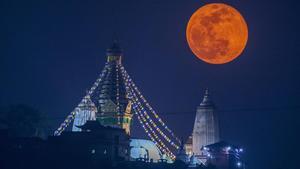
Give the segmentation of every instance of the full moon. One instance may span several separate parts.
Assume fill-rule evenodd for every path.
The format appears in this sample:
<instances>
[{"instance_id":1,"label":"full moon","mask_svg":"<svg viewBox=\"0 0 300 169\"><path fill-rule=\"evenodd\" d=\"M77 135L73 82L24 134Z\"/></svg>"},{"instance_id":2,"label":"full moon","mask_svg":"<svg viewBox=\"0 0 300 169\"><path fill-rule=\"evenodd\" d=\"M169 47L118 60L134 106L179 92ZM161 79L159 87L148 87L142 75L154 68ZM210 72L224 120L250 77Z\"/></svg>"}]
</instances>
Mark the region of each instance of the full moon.
<instances>
[{"instance_id":1,"label":"full moon","mask_svg":"<svg viewBox=\"0 0 300 169\"><path fill-rule=\"evenodd\" d=\"M191 17L188 23L186 31L186 37L190 48L195 55L200 59L208 63L213 64L222 64L227 63L233 60L239 56L243 51L246 45L248 37L248 30L247 25L243 17L237 10L230 6L225 4L219 3L211 3L213 4L208 4L198 9Z\"/></svg>"}]
</instances>

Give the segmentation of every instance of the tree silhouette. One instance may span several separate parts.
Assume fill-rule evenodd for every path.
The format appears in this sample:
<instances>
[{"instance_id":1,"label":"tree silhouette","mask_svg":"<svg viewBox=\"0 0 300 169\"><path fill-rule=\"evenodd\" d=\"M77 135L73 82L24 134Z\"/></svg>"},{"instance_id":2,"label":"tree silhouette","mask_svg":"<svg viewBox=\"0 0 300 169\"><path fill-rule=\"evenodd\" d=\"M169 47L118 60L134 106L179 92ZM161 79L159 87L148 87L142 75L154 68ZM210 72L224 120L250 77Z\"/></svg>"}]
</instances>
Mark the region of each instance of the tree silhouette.
<instances>
[{"instance_id":1,"label":"tree silhouette","mask_svg":"<svg viewBox=\"0 0 300 169\"><path fill-rule=\"evenodd\" d=\"M45 114L42 113L36 109L32 107L25 105L11 105L13 106L6 107L2 107L0 110L0 127L3 129L8 129L14 136L23 137L44 137L46 133L45 132L45 131L47 127L46 118Z\"/></svg>"}]
</instances>

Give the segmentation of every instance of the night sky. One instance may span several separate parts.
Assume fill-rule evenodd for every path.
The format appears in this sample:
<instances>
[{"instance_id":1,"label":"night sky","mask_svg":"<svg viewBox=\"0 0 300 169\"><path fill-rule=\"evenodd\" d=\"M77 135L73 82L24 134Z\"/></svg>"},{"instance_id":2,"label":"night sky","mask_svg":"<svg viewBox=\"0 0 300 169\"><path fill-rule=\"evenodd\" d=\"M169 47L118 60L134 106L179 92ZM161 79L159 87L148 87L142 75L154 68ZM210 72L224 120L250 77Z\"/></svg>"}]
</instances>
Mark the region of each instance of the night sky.
<instances>
[{"instance_id":1,"label":"night sky","mask_svg":"<svg viewBox=\"0 0 300 169\"><path fill-rule=\"evenodd\" d=\"M225 1L175 0L145 0L127 1L123 0L83 1L78 0L66 1L27 1L1 0L0 5L0 75L1 79L0 88L0 106L22 103L33 106L48 114L52 126L56 127L63 119L79 102L96 79L103 67L106 60L105 50L117 36L124 50L123 64L146 98L178 136L186 138L192 131L196 108L201 102L205 88L210 88L213 99L219 110L221 138L227 141L244 147L247 169L296 169L297 152L297 138L299 134L300 86L299 74L300 70L299 24L300 6L294 1L229 0ZM212 2L223 2L231 5L240 11L248 24L249 34L248 44L242 55L232 62L222 65L214 65L208 64L196 58L190 50L185 37L185 31L188 20L194 11L203 5ZM138 122L134 122L134 137L144 137Z\"/></svg>"}]
</instances>

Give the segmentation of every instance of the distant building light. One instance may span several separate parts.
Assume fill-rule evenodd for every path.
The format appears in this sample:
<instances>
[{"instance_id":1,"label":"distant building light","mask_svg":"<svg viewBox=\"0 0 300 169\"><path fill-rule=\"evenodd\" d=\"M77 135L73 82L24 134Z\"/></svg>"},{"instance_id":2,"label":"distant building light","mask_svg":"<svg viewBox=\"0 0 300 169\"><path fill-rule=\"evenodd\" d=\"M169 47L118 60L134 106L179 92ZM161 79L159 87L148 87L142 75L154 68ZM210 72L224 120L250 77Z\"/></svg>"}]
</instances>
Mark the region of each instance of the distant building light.
<instances>
[{"instance_id":1,"label":"distant building light","mask_svg":"<svg viewBox=\"0 0 300 169\"><path fill-rule=\"evenodd\" d=\"M239 150L239 152L243 152L244 151L241 147Z\"/></svg>"},{"instance_id":2,"label":"distant building light","mask_svg":"<svg viewBox=\"0 0 300 169\"><path fill-rule=\"evenodd\" d=\"M240 167L242 166L242 163L241 162L237 162L237 166Z\"/></svg>"},{"instance_id":3,"label":"distant building light","mask_svg":"<svg viewBox=\"0 0 300 169\"><path fill-rule=\"evenodd\" d=\"M92 149L91 152L93 154L95 154L96 150L95 152L95 149Z\"/></svg>"},{"instance_id":4,"label":"distant building light","mask_svg":"<svg viewBox=\"0 0 300 169\"><path fill-rule=\"evenodd\" d=\"M208 149L209 151L209 148L204 146L203 149L207 151Z\"/></svg>"}]
</instances>

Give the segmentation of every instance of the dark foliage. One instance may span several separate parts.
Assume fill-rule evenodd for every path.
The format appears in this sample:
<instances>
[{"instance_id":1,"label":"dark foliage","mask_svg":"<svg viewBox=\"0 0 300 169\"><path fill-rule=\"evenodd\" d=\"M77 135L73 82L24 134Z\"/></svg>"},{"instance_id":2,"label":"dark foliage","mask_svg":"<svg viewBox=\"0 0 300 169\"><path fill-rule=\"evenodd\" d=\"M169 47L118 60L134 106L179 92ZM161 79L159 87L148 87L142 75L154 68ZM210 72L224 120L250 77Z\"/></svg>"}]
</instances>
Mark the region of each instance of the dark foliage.
<instances>
[{"instance_id":1,"label":"dark foliage","mask_svg":"<svg viewBox=\"0 0 300 169\"><path fill-rule=\"evenodd\" d=\"M45 129L47 128L47 124L45 115L36 109L32 107L25 105L11 105L13 106L6 107L2 107L0 110L0 125L1 129L9 129L11 134L15 136L22 137L43 137L47 134L45 134Z\"/></svg>"}]
</instances>

